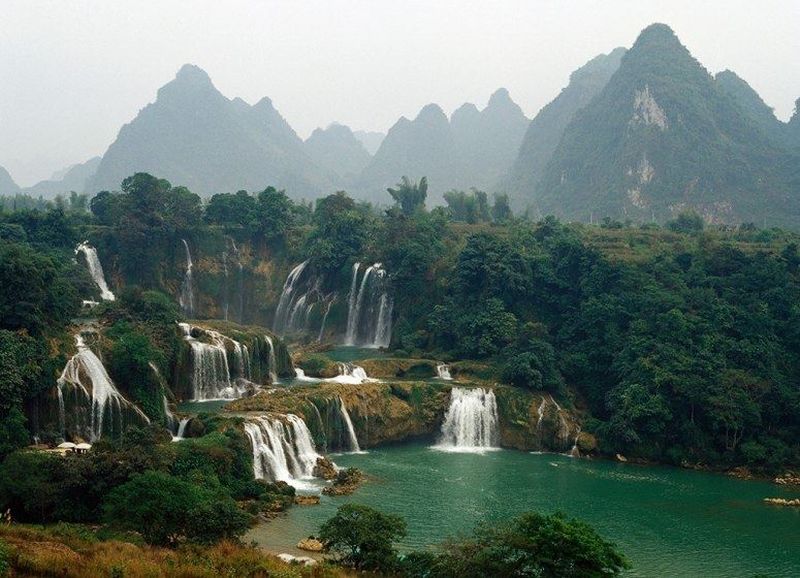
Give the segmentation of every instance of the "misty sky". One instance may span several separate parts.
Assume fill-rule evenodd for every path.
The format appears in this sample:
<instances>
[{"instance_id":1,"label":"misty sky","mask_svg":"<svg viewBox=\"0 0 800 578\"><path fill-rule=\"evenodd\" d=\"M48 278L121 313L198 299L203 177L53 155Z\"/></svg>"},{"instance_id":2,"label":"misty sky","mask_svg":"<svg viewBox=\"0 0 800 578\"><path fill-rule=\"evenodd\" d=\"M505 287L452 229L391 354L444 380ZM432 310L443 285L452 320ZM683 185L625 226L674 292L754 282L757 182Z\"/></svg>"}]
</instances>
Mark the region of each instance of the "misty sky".
<instances>
[{"instance_id":1,"label":"misty sky","mask_svg":"<svg viewBox=\"0 0 800 578\"><path fill-rule=\"evenodd\" d=\"M357 129L386 131L402 114L412 118L425 103L438 102L448 114L465 100L483 106L493 91L503 85L531 117L567 83L569 73L592 57L620 45L630 46L642 28L656 20L671 25L687 48L713 73L728 67L747 80L784 121L789 117L800 94L800 2L793 0L656 1L636 0L421 1L365 0L262 1L227 0L0 0L0 166L5 166L20 185L27 186L68 165L103 153L123 124L154 98L157 88L172 79L180 66L188 61L205 69L226 97L239 96L252 103L266 95L304 139L315 127L338 121Z\"/></svg>"}]
</instances>

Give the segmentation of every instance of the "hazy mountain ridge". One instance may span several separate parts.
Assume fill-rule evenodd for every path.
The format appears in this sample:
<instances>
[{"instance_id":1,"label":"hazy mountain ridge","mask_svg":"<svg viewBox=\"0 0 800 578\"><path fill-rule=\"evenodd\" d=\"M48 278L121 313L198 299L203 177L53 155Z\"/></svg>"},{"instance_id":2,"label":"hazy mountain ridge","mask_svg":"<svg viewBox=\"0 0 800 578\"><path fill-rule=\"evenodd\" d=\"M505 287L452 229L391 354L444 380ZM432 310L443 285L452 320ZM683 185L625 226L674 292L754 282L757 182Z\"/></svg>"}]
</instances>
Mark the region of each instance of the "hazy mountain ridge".
<instances>
[{"instance_id":1,"label":"hazy mountain ridge","mask_svg":"<svg viewBox=\"0 0 800 578\"><path fill-rule=\"evenodd\" d=\"M385 133L376 131L366 131L361 130L357 131L353 131L355 138L359 140L371 157L375 154L383 141L386 135Z\"/></svg>"},{"instance_id":2,"label":"hazy mountain ridge","mask_svg":"<svg viewBox=\"0 0 800 578\"><path fill-rule=\"evenodd\" d=\"M394 185L403 174L415 178L427 176L429 184L429 198L434 203L441 203L443 192L452 189L482 188L491 190L510 167L529 122L519 106L511 100L507 90L499 89L491 97L483 111L469 103L463 105L448 118L439 105L427 104L412 121L403 117L390 129L377 152L358 180L357 192L370 198L382 195L386 188Z\"/></svg>"},{"instance_id":3,"label":"hazy mountain ridge","mask_svg":"<svg viewBox=\"0 0 800 578\"><path fill-rule=\"evenodd\" d=\"M371 156L362 143L355 136L349 127L334 122L325 129L316 128L304 143L305 149L309 156L321 167L334 173L342 180L342 184L353 182L371 160Z\"/></svg>"},{"instance_id":4,"label":"hazy mountain ridge","mask_svg":"<svg viewBox=\"0 0 800 578\"><path fill-rule=\"evenodd\" d=\"M508 190L512 200L518 208L525 207L529 202L547 164L557 147L566 128L577 112L588 104L606 85L618 67L627 49L620 47L607 54L597 56L573 72L570 76L568 85L562 89L558 96L539 111L528 127L505 186Z\"/></svg>"},{"instance_id":5,"label":"hazy mountain ridge","mask_svg":"<svg viewBox=\"0 0 800 578\"><path fill-rule=\"evenodd\" d=\"M287 189L297 196L315 197L328 192L333 186L333 178L313 163L304 150L302 141L266 97L252 107L240 99L229 100L217 91L207 74L196 66L185 65L171 82L159 89L156 101L148 105L129 123L122 127L117 138L109 148L89 185L92 190L116 189L125 177L137 171L151 172L200 194L233 191L241 189L260 190L269 185Z\"/></svg>"},{"instance_id":6,"label":"hazy mountain ridge","mask_svg":"<svg viewBox=\"0 0 800 578\"><path fill-rule=\"evenodd\" d=\"M643 31L601 93L574 117L546 168L535 198L538 210L571 219L588 220L590 215L665 221L688 207L697 210L709 221L724 222L756 220L775 224L796 222L800 214L790 155L772 142L734 99L729 96L680 42L669 27L656 23Z\"/></svg>"},{"instance_id":7,"label":"hazy mountain ridge","mask_svg":"<svg viewBox=\"0 0 800 578\"><path fill-rule=\"evenodd\" d=\"M20 192L20 189L9 173L4 167L0 166L0 194L15 194Z\"/></svg>"},{"instance_id":8,"label":"hazy mountain ridge","mask_svg":"<svg viewBox=\"0 0 800 578\"><path fill-rule=\"evenodd\" d=\"M53 174L51 179L41 181L30 187L23 189L24 194L36 195L51 196L73 192L82 193L87 191L87 184L94 176L102 160L99 156L90 159L83 163L75 164Z\"/></svg>"}]
</instances>

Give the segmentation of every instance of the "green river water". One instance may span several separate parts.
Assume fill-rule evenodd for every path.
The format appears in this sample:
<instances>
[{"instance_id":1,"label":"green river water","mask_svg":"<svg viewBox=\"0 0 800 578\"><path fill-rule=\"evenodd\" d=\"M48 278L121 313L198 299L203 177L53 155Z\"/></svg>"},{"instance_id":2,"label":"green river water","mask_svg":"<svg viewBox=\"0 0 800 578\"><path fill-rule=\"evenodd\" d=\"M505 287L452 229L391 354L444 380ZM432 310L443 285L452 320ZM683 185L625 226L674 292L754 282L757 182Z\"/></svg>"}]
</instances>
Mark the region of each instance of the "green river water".
<instances>
[{"instance_id":1,"label":"green river water","mask_svg":"<svg viewBox=\"0 0 800 578\"><path fill-rule=\"evenodd\" d=\"M294 548L299 539L315 533L321 523L333 514L338 506L351 500L404 516L409 532L400 549L423 548L470 528L481 519L503 520L525 511L551 512L560 510L593 524L603 536L617 543L634 564L630 576L745 576L800 577L800 510L763 505L763 497L787 497L800 495L766 482L742 481L723 476L669 468L574 459L559 455L526 453L506 450L478 454L442 453L421 445L410 444L370 450L367 454L332 456L339 466L358 466L372 479L351 496L335 498L323 497L320 506L293 507L286 515L253 529L248 537L272 551L308 555Z\"/></svg>"}]
</instances>

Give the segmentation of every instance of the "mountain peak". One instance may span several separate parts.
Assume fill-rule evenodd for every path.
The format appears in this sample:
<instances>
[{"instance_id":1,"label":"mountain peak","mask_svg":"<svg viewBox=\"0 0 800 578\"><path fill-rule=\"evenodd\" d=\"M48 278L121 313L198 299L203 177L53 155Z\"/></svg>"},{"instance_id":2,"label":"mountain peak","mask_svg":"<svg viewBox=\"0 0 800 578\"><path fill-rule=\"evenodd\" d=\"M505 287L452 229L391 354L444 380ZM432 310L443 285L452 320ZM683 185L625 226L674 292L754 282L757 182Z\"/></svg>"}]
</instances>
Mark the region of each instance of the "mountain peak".
<instances>
[{"instance_id":1,"label":"mountain peak","mask_svg":"<svg viewBox=\"0 0 800 578\"><path fill-rule=\"evenodd\" d=\"M443 119L447 123L447 118L441 107L438 104L432 103L424 106L420 111L415 120L416 121L422 121L426 122L431 121L439 122Z\"/></svg>"},{"instance_id":2,"label":"mountain peak","mask_svg":"<svg viewBox=\"0 0 800 578\"><path fill-rule=\"evenodd\" d=\"M509 92L506 88L501 87L494 92L490 97L488 102L487 107L499 106L502 105L515 104L511 98Z\"/></svg>"},{"instance_id":3,"label":"mountain peak","mask_svg":"<svg viewBox=\"0 0 800 578\"><path fill-rule=\"evenodd\" d=\"M671 44L676 44L680 45L680 42L674 31L667 25L662 23L655 23L648 26L641 31L634 45L635 48L637 45L654 44L662 45Z\"/></svg>"},{"instance_id":4,"label":"mountain peak","mask_svg":"<svg viewBox=\"0 0 800 578\"><path fill-rule=\"evenodd\" d=\"M181 98L188 94L198 94L215 93L219 94L207 73L196 65L190 64L184 64L179 70L173 80L163 86L158 90L157 99Z\"/></svg>"},{"instance_id":5,"label":"mountain peak","mask_svg":"<svg viewBox=\"0 0 800 578\"><path fill-rule=\"evenodd\" d=\"M211 83L211 80L209 76L203 69L196 65L187 63L180 68L176 75L176 80L180 80L186 82Z\"/></svg>"}]
</instances>

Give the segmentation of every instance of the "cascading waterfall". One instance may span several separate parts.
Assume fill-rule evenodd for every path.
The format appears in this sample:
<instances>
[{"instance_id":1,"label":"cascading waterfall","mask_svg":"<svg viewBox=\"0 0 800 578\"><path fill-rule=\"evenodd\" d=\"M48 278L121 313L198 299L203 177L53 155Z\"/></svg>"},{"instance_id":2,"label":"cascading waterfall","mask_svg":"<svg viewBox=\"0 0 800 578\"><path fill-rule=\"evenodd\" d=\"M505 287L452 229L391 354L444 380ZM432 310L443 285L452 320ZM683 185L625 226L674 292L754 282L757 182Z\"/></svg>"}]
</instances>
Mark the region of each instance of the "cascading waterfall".
<instances>
[{"instance_id":1,"label":"cascading waterfall","mask_svg":"<svg viewBox=\"0 0 800 578\"><path fill-rule=\"evenodd\" d=\"M108 301L115 301L115 294L109 290L104 276L104 272L95 248L88 244L88 240L76 245L75 254L82 253L84 254L91 276L94 282L100 290L102 299Z\"/></svg>"},{"instance_id":2,"label":"cascading waterfall","mask_svg":"<svg viewBox=\"0 0 800 578\"><path fill-rule=\"evenodd\" d=\"M265 339L269 349L268 357L269 369L268 368L269 373L270 383L275 384L279 382L277 371L277 365L275 349L274 344L272 339L269 335L265 335Z\"/></svg>"},{"instance_id":3,"label":"cascading waterfall","mask_svg":"<svg viewBox=\"0 0 800 578\"><path fill-rule=\"evenodd\" d=\"M360 264L356 263L353 267L353 276L351 282L351 289L348 301L348 317L345 344L350 346L381 347L388 347L391 340L391 334L393 306L393 300L388 291L388 280L386 272L381 263L376 263L366 268L359 284L358 279Z\"/></svg>"},{"instance_id":4,"label":"cascading waterfall","mask_svg":"<svg viewBox=\"0 0 800 578\"><path fill-rule=\"evenodd\" d=\"M120 433L125 424L125 413L134 415L140 423L150 423L149 418L137 407L122 396L113 383L101 361L85 343L80 333L75 335L75 340L78 351L66 364L57 382L59 402L59 421L64 435L66 418L63 389L69 388L75 392L76 398L82 397L85 403L90 406L89 424L82 424L85 432L91 441L97 440L105 433Z\"/></svg>"},{"instance_id":5,"label":"cascading waterfall","mask_svg":"<svg viewBox=\"0 0 800 578\"><path fill-rule=\"evenodd\" d=\"M442 380L446 380L449 381L453 379L450 373L448 364L441 363L436 366L437 377Z\"/></svg>"},{"instance_id":6,"label":"cascading waterfall","mask_svg":"<svg viewBox=\"0 0 800 578\"><path fill-rule=\"evenodd\" d=\"M193 401L202 401L218 399L235 399L242 396L245 392L244 388L237 387L231 377L231 369L229 365L226 343L230 343L236 363L236 371L240 379L249 380L250 376L250 365L249 352L246 346L231 338L209 329L201 329L202 333L208 337L211 343L205 343L192 336L192 326L186 323L179 324L185 335L184 339L189 343L192 353L192 375Z\"/></svg>"},{"instance_id":7,"label":"cascading waterfall","mask_svg":"<svg viewBox=\"0 0 800 578\"><path fill-rule=\"evenodd\" d=\"M338 399L339 403L339 407L343 421L346 426L348 434L348 439L350 448L350 452L357 453L361 452L361 451L351 418L345 404L340 395Z\"/></svg>"},{"instance_id":8,"label":"cascading waterfall","mask_svg":"<svg viewBox=\"0 0 800 578\"><path fill-rule=\"evenodd\" d=\"M283 288L276 311L273 326L274 333L282 334L286 327L289 316L298 280L306 267L310 261L306 260L292 269L285 282Z\"/></svg>"},{"instance_id":9,"label":"cascading waterfall","mask_svg":"<svg viewBox=\"0 0 800 578\"><path fill-rule=\"evenodd\" d=\"M179 423L176 434L171 441L179 441L185 439L185 431L188 424L191 418L182 418Z\"/></svg>"},{"instance_id":10,"label":"cascading waterfall","mask_svg":"<svg viewBox=\"0 0 800 578\"><path fill-rule=\"evenodd\" d=\"M244 423L245 432L250 441L253 453L254 478L272 481L282 481L295 484L300 481L312 479L317 460L321 457L316 451L311 434L303 420L294 414L288 414L284 416L264 416L253 418Z\"/></svg>"},{"instance_id":11,"label":"cascading waterfall","mask_svg":"<svg viewBox=\"0 0 800 578\"><path fill-rule=\"evenodd\" d=\"M363 367L349 363L343 363L341 362L337 364L339 373L336 377L325 379L327 381L345 384L361 384L367 382L375 382L375 379L369 377Z\"/></svg>"},{"instance_id":12,"label":"cascading waterfall","mask_svg":"<svg viewBox=\"0 0 800 578\"><path fill-rule=\"evenodd\" d=\"M175 432L178 424L176 419L169 408L167 396L162 396L163 402L163 409L165 416L166 424L170 432Z\"/></svg>"},{"instance_id":13,"label":"cascading waterfall","mask_svg":"<svg viewBox=\"0 0 800 578\"><path fill-rule=\"evenodd\" d=\"M193 264L189 247L187 240L181 239L185 249L186 259L186 269L183 280L179 299L179 303L184 313L190 317L194 315L194 299L193 276Z\"/></svg>"},{"instance_id":14,"label":"cascading waterfall","mask_svg":"<svg viewBox=\"0 0 800 578\"><path fill-rule=\"evenodd\" d=\"M499 422L496 399L493 391L480 388L469 389L459 388L452 388L450 406L446 413L439 442L434 448L446 451L478 453L497 448L499 437Z\"/></svg>"},{"instance_id":15,"label":"cascading waterfall","mask_svg":"<svg viewBox=\"0 0 800 578\"><path fill-rule=\"evenodd\" d=\"M324 315L323 315L321 324L320 329L317 340L318 342L322 342L324 336L324 332L326 325L327 319L333 304L336 300L336 295L332 294L326 298L327 303Z\"/></svg>"},{"instance_id":16,"label":"cascading waterfall","mask_svg":"<svg viewBox=\"0 0 800 578\"><path fill-rule=\"evenodd\" d=\"M243 265L240 252L234 239L229 236L225 236L227 245L226 249L222 254L223 271L225 280L223 299L223 312L226 322L229 318L230 312L231 291L229 280L229 273L228 264L229 256L233 256L238 270L237 281L237 292L238 296L235 315L237 320L241 323L243 319L244 285L244 276Z\"/></svg>"}]
</instances>

